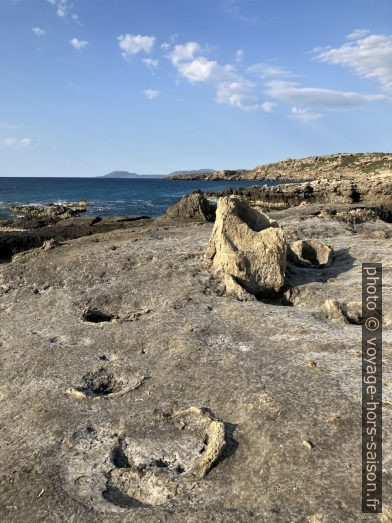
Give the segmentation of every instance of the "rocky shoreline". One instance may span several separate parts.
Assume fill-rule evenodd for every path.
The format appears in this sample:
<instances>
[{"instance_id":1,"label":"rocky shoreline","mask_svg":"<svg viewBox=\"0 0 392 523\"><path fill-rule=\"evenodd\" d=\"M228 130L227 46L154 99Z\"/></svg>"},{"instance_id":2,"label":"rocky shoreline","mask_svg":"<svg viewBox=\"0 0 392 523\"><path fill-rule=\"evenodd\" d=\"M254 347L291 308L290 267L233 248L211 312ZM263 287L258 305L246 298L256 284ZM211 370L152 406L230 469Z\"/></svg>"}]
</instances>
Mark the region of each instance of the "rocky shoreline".
<instances>
[{"instance_id":1,"label":"rocky shoreline","mask_svg":"<svg viewBox=\"0 0 392 523\"><path fill-rule=\"evenodd\" d=\"M218 195L197 193L187 196L158 219L143 217L68 217L54 221L42 215L0 224L0 343L3 355L0 370L0 415L2 431L0 486L0 511L5 521L41 521L201 522L364 521L361 511L361 263L368 261L382 261L384 285L384 511L380 522L392 517L392 439L392 376L391 372L392 322L391 178L378 176L368 180L324 180L270 187L252 187Z\"/></svg>"},{"instance_id":2,"label":"rocky shoreline","mask_svg":"<svg viewBox=\"0 0 392 523\"><path fill-rule=\"evenodd\" d=\"M329 180L360 179L364 180L371 176L390 176L392 172L392 154L388 153L341 153L332 155L316 156L300 159L293 159L289 158L280 162L262 165L249 170L239 169L181 175L169 176L168 179L181 180L215 180L219 179L226 180L248 180L309 181L325 177Z\"/></svg>"}]
</instances>

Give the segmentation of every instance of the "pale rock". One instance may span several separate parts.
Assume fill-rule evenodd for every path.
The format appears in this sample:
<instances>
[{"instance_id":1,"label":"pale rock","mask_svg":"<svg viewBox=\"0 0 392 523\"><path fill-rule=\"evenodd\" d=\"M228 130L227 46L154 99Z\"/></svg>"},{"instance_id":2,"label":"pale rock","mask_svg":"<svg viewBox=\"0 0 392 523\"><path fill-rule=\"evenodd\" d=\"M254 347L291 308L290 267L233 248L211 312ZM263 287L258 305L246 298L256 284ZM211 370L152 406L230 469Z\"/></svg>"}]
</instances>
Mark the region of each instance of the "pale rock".
<instances>
[{"instance_id":1,"label":"pale rock","mask_svg":"<svg viewBox=\"0 0 392 523\"><path fill-rule=\"evenodd\" d=\"M289 247L289 259L296 265L301 267L318 268L323 268L331 266L333 261L333 251L330 246L319 240L315 239L310 239L308 240L299 240L292 243Z\"/></svg>"},{"instance_id":2,"label":"pale rock","mask_svg":"<svg viewBox=\"0 0 392 523\"><path fill-rule=\"evenodd\" d=\"M251 207L245 200L237 197L230 196L221 198L218 203L215 223L205 256L206 263L210 270L225 286L225 293L241 300L245 300L250 298L249 294L269 294L279 292L284 283L286 264L287 247L284 233L276 221L271 220L264 214Z\"/></svg>"}]
</instances>

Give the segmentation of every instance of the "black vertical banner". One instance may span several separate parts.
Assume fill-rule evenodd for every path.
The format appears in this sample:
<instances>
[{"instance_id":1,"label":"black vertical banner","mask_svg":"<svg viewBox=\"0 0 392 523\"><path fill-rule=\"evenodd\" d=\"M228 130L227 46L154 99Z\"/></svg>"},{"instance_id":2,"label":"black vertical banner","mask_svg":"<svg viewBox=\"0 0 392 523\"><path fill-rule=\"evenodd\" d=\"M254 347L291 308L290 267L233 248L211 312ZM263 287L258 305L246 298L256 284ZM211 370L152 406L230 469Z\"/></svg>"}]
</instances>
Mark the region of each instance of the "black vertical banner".
<instances>
[{"instance_id":1,"label":"black vertical banner","mask_svg":"<svg viewBox=\"0 0 392 523\"><path fill-rule=\"evenodd\" d=\"M362 513L382 513L382 508L382 263L363 263L362 268Z\"/></svg>"}]
</instances>

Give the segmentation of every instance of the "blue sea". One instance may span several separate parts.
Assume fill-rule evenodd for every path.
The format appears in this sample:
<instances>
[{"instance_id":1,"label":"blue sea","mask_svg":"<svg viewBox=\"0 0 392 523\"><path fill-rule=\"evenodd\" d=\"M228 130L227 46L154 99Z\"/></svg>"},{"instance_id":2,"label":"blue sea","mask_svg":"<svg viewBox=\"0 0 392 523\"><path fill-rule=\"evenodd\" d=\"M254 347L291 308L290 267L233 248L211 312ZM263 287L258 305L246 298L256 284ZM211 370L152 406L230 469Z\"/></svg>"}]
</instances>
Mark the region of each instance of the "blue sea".
<instances>
[{"instance_id":1,"label":"blue sea","mask_svg":"<svg viewBox=\"0 0 392 523\"><path fill-rule=\"evenodd\" d=\"M89 201L88 214L97 215L145 215L153 217L163 214L168 207L178 201L186 194L199 189L205 191L222 191L228 188L245 187L253 185L275 185L279 182L231 181L217 180L213 181L193 180L139 179L72 178L14 178L0 177L0 220L15 216L9 212L9 207L14 203L33 204L46 204L52 202L78 201L83 198Z\"/></svg>"}]
</instances>

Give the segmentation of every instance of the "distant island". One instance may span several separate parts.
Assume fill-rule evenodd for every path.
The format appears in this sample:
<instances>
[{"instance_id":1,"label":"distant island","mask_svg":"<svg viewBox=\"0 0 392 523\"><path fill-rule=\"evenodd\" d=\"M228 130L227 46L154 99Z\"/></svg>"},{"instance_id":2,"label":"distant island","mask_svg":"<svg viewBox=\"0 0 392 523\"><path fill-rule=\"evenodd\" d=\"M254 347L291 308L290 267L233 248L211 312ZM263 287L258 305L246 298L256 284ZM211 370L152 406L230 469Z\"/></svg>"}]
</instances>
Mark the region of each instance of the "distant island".
<instances>
[{"instance_id":1,"label":"distant island","mask_svg":"<svg viewBox=\"0 0 392 523\"><path fill-rule=\"evenodd\" d=\"M141 175L136 173L132 173L127 171L113 171L109 173L102 176L97 176L97 178L102 178L121 179L125 179L146 178L161 178L165 176L163 175L156 174L148 175Z\"/></svg>"},{"instance_id":2,"label":"distant island","mask_svg":"<svg viewBox=\"0 0 392 523\"><path fill-rule=\"evenodd\" d=\"M197 170L193 170L175 171L167 175L159 174L154 174L144 175L126 171L113 171L105 175L97 176L97 178L123 179L152 178L162 178L168 176L198 176L202 174L210 174L216 171L213 169L199 169Z\"/></svg>"}]
</instances>

